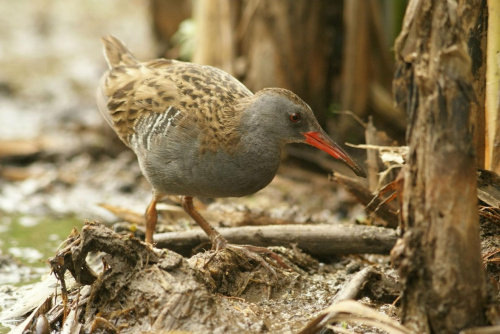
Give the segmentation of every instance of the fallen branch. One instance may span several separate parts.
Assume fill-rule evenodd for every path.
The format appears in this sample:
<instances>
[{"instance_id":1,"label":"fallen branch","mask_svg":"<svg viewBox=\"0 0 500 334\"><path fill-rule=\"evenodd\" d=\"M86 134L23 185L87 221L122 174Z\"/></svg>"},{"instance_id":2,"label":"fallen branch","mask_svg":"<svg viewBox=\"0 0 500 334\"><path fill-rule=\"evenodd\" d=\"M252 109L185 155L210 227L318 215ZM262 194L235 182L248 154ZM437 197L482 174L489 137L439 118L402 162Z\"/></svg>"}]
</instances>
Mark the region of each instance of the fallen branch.
<instances>
[{"instance_id":1,"label":"fallen branch","mask_svg":"<svg viewBox=\"0 0 500 334\"><path fill-rule=\"evenodd\" d=\"M376 254L388 254L395 243L397 236L395 230L377 227L354 225L338 225L322 224L320 225L291 225L269 226L252 226L225 228L218 229L229 242L239 244L249 244L257 246L289 246L294 243L302 250L312 255L321 256L330 255L371 253ZM208 242L208 238L202 230L197 229L184 232L172 232L155 235L156 247L167 248L184 255L190 255L192 249L203 243Z\"/></svg>"},{"instance_id":2,"label":"fallen branch","mask_svg":"<svg viewBox=\"0 0 500 334\"><path fill-rule=\"evenodd\" d=\"M365 284L368 280L375 272L373 267L367 267L355 274L342 288L335 296L333 302L336 303L346 300L355 299L363 288Z\"/></svg>"}]
</instances>

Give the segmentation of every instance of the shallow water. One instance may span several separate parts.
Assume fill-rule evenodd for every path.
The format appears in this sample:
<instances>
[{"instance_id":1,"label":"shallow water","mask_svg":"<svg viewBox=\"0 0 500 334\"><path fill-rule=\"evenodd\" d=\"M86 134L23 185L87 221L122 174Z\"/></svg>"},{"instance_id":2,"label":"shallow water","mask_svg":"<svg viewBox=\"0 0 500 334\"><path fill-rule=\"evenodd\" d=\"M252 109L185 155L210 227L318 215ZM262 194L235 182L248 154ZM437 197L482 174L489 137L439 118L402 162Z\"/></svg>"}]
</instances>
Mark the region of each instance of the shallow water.
<instances>
[{"instance_id":1,"label":"shallow water","mask_svg":"<svg viewBox=\"0 0 500 334\"><path fill-rule=\"evenodd\" d=\"M12 305L14 301L12 297L12 291L19 287L39 282L43 278L50 274L50 270L46 260L54 255L57 249L70 233L74 226L79 230L83 227L83 220L72 217L40 217L13 215L3 215L0 221L0 312ZM11 330L0 324L0 334L7 333Z\"/></svg>"},{"instance_id":2,"label":"shallow water","mask_svg":"<svg viewBox=\"0 0 500 334\"><path fill-rule=\"evenodd\" d=\"M33 267L47 267L46 260L53 255L57 248L66 238L70 233L73 227L80 229L84 225L82 220L72 217L57 218L45 217L15 216L4 216L0 221L0 252L4 255L10 255L17 259L21 264ZM5 283L19 283L17 282L11 282L5 279L0 271L0 282Z\"/></svg>"}]
</instances>

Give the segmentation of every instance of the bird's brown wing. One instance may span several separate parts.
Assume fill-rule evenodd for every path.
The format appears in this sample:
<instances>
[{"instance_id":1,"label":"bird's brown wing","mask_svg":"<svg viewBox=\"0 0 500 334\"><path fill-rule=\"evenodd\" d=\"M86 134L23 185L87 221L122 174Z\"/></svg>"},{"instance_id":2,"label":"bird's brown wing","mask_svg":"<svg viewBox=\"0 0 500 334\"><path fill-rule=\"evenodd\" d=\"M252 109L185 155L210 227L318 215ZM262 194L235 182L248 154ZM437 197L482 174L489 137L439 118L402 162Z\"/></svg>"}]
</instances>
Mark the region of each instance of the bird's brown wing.
<instances>
[{"instance_id":1,"label":"bird's brown wing","mask_svg":"<svg viewBox=\"0 0 500 334\"><path fill-rule=\"evenodd\" d=\"M130 146L130 137L135 131L137 122L155 124L162 128L160 121L169 122L167 117L159 118L157 114L165 114L174 110L179 111L177 122L181 127L196 127L199 131L200 150L205 151L214 151L221 147L231 149L239 139L238 133L234 131L241 115L239 106L249 100L253 95L245 86L232 76L216 68L171 60L159 59L144 63L138 62L126 47L116 38L103 39L108 62L111 68L103 77L97 95L97 101L101 112L123 142ZM141 126L142 131L148 131L149 126Z\"/></svg>"},{"instance_id":2,"label":"bird's brown wing","mask_svg":"<svg viewBox=\"0 0 500 334\"><path fill-rule=\"evenodd\" d=\"M177 62L173 60L160 59L145 63L139 62L123 42L113 36L102 37L105 57L110 69L102 77L96 95L97 102L100 112L125 144L130 145L130 137L134 132L134 127L139 119L146 118L158 113L163 113L174 108L178 108L178 91L175 83L163 74L163 70Z\"/></svg>"},{"instance_id":3,"label":"bird's brown wing","mask_svg":"<svg viewBox=\"0 0 500 334\"><path fill-rule=\"evenodd\" d=\"M203 66L186 63L155 60L150 63L128 66L120 66L112 69L102 79L100 91L98 95L98 102L100 109L122 140L129 146L130 135L134 133L134 126L140 118L151 117L157 113L165 113L172 107L180 111L184 123L195 124L202 132L199 139L201 151L214 151L221 147L233 148L239 137L234 130L239 120L240 115L238 105L248 100L253 94L237 80L224 72L209 66Z\"/></svg>"},{"instance_id":4,"label":"bird's brown wing","mask_svg":"<svg viewBox=\"0 0 500 334\"><path fill-rule=\"evenodd\" d=\"M122 141L128 145L130 140L130 135L134 133L134 127L139 118L150 117L156 113L163 113L167 111L169 107L179 108L179 96L177 87L173 81L161 74L160 70L147 67L141 64L137 65L115 67L105 74L101 81L97 96L97 101L101 112L116 132Z\"/></svg>"}]
</instances>

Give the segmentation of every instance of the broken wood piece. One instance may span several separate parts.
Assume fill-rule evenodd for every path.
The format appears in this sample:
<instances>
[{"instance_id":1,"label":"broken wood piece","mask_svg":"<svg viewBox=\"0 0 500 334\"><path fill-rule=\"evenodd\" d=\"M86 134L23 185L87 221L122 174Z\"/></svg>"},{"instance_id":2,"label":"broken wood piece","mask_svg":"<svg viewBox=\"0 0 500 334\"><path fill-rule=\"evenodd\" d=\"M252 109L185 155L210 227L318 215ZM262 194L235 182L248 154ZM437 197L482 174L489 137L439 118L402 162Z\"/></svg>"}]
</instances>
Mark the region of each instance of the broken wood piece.
<instances>
[{"instance_id":1,"label":"broken wood piece","mask_svg":"<svg viewBox=\"0 0 500 334\"><path fill-rule=\"evenodd\" d=\"M369 187L372 192L377 191L381 181L382 181L378 174L388 167L385 162L381 158L381 149L375 149L381 147L393 146L397 149L396 142L392 139L383 131L378 131L373 124L373 120L370 115L365 131L366 148L367 150L367 163ZM390 180L394 179L395 175L390 179Z\"/></svg>"},{"instance_id":2,"label":"broken wood piece","mask_svg":"<svg viewBox=\"0 0 500 334\"><path fill-rule=\"evenodd\" d=\"M346 300L351 299L355 299L363 288L364 285L372 274L374 273L374 269L370 266L365 268L358 272L354 275L349 280L335 296L333 302L335 303Z\"/></svg>"},{"instance_id":3,"label":"broken wood piece","mask_svg":"<svg viewBox=\"0 0 500 334\"><path fill-rule=\"evenodd\" d=\"M478 198L482 201L491 206L495 208L500 208L500 178L495 172L487 170L478 169L477 176Z\"/></svg>"},{"instance_id":4,"label":"broken wood piece","mask_svg":"<svg viewBox=\"0 0 500 334\"><path fill-rule=\"evenodd\" d=\"M392 202L387 203L383 203L383 200L379 198L374 198L374 195L366 188L356 180L338 173L334 173L331 179L344 186L348 192L355 196L360 203L366 207L368 212L372 212L374 208L377 208L374 213L380 218L387 222L389 227L398 227L398 218L396 214L398 210L396 203ZM494 208L500 208L500 178L495 172L479 169L477 171L477 195L479 199Z\"/></svg>"},{"instance_id":5,"label":"broken wood piece","mask_svg":"<svg viewBox=\"0 0 500 334\"><path fill-rule=\"evenodd\" d=\"M298 248L314 256L324 256L346 254L363 254L367 253L378 254L388 254L395 243L397 238L397 233L391 229L376 227L356 225L333 225L329 224L311 225L300 225L261 226L257 227L252 226L225 228L219 228L220 233L230 242L237 244L250 244L256 246L283 246L287 247L296 243ZM201 243L208 242L208 238L201 228L184 232L175 232L156 234L154 238L158 248L167 248L184 255L190 255L191 251Z\"/></svg>"},{"instance_id":6,"label":"broken wood piece","mask_svg":"<svg viewBox=\"0 0 500 334\"><path fill-rule=\"evenodd\" d=\"M385 273L376 270L372 265L361 270L351 277L347 282L335 296L333 300L336 303L350 299L357 299L367 296L373 301L388 303L393 303L399 296L400 292L398 284L396 280Z\"/></svg>"},{"instance_id":7,"label":"broken wood piece","mask_svg":"<svg viewBox=\"0 0 500 334\"><path fill-rule=\"evenodd\" d=\"M373 213L377 216L385 221L388 227L396 228L398 225L398 217L396 213L398 209L397 205L393 202L385 203L382 204L382 199L373 197L375 196L365 187L356 180L338 173L334 173L331 179L344 186L347 191L356 197L359 202L366 207L371 203L370 208L379 208Z\"/></svg>"}]
</instances>

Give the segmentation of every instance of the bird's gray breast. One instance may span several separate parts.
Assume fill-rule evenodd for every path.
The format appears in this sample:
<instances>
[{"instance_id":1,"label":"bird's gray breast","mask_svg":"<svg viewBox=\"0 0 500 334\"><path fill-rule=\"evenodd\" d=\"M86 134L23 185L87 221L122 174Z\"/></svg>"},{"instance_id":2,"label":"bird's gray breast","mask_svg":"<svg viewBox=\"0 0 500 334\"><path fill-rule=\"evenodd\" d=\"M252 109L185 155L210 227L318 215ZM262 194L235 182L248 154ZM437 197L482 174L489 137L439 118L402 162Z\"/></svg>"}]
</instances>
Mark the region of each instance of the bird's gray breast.
<instances>
[{"instance_id":1,"label":"bird's gray breast","mask_svg":"<svg viewBox=\"0 0 500 334\"><path fill-rule=\"evenodd\" d=\"M210 197L237 197L252 194L263 188L271 182L275 175L279 165L279 159L271 160L256 152L248 151L239 151L233 154L229 154L224 151L220 150L216 152L207 152L199 157L194 156L190 164L192 172L189 177L195 182L191 183L191 189L197 189L197 193L192 195Z\"/></svg>"},{"instance_id":2,"label":"bird's gray breast","mask_svg":"<svg viewBox=\"0 0 500 334\"><path fill-rule=\"evenodd\" d=\"M175 108L166 113L157 115L143 124L137 123L137 134L131 139L132 145L138 157L143 173L156 191L165 194L210 197L236 197L248 195L254 193L268 185L274 177L279 166L280 148L275 145L266 146L242 143L235 152L221 149L213 151L200 151L199 130L195 127L179 126L179 118L183 116Z\"/></svg>"}]
</instances>

